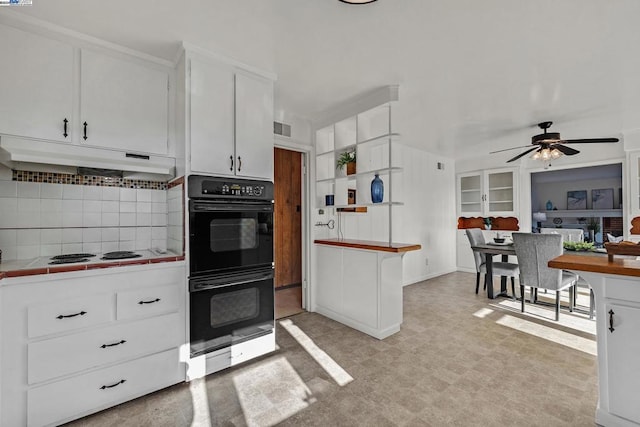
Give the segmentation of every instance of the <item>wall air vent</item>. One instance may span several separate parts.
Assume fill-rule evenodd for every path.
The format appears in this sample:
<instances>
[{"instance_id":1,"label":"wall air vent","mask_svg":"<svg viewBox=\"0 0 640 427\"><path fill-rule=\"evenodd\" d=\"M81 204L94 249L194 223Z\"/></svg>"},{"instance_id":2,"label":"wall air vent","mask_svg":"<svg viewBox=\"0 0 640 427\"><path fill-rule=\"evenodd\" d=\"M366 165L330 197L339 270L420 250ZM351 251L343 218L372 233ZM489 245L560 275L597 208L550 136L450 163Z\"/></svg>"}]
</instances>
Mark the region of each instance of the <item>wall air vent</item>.
<instances>
[{"instance_id":1,"label":"wall air vent","mask_svg":"<svg viewBox=\"0 0 640 427\"><path fill-rule=\"evenodd\" d=\"M290 125L274 121L274 134L283 136L287 137L291 137L291 127Z\"/></svg>"}]
</instances>

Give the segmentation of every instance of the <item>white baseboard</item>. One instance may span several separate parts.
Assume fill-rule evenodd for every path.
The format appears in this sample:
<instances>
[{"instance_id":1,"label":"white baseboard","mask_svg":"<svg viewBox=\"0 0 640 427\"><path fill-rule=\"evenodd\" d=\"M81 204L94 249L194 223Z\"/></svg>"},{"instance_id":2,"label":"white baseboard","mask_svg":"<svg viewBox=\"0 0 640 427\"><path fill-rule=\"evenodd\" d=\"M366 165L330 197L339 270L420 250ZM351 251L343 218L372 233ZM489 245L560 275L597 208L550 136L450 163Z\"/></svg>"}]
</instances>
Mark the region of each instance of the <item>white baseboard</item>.
<instances>
[{"instance_id":1,"label":"white baseboard","mask_svg":"<svg viewBox=\"0 0 640 427\"><path fill-rule=\"evenodd\" d=\"M455 268L453 269L447 270L439 272L429 273L429 274L409 279L405 282L404 280L403 282L403 287L406 286L416 283L431 279L458 271Z\"/></svg>"}]
</instances>

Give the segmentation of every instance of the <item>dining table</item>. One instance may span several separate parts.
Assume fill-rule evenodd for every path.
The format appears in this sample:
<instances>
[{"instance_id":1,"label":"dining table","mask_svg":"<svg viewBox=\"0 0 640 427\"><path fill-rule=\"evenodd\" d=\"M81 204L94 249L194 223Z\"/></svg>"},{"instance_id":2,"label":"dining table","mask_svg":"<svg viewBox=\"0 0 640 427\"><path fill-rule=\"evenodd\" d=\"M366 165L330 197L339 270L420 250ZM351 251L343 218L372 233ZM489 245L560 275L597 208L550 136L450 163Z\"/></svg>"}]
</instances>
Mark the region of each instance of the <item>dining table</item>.
<instances>
[{"instance_id":1,"label":"dining table","mask_svg":"<svg viewBox=\"0 0 640 427\"><path fill-rule=\"evenodd\" d=\"M485 264L486 268L486 279L487 295L489 299L494 299L498 297L512 297L507 292L507 276L501 276L501 281L500 292L494 294L493 281L493 256L501 254L503 262L507 262L509 255L515 256L516 254L513 242L509 241L508 242L500 243L489 242L472 246L471 250L486 254L486 260Z\"/></svg>"},{"instance_id":2,"label":"dining table","mask_svg":"<svg viewBox=\"0 0 640 427\"><path fill-rule=\"evenodd\" d=\"M493 256L500 255L503 262L507 262L509 255L516 256L515 248L512 241L506 241L503 243L488 242L472 246L471 249L478 252L486 254L486 260L485 264L487 272L486 273L487 295L489 299L494 299L498 297L516 297L507 294L507 276L501 276L501 281L500 292L494 294L493 283ZM571 253L575 255L586 256L606 256L606 251L603 249L598 249L594 251L571 251L565 249L564 253Z\"/></svg>"}]
</instances>

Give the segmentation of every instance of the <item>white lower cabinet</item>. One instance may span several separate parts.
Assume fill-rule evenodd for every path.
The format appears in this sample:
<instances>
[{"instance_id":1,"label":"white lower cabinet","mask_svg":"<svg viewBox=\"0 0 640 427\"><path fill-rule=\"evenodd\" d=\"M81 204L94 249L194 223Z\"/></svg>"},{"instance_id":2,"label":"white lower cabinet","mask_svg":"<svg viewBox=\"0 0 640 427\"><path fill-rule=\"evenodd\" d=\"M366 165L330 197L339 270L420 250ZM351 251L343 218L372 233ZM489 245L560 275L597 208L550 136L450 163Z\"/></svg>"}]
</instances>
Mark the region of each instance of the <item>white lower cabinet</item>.
<instances>
[{"instance_id":1,"label":"white lower cabinet","mask_svg":"<svg viewBox=\"0 0 640 427\"><path fill-rule=\"evenodd\" d=\"M171 348L181 344L177 340L184 325L180 323L180 318L179 314L172 314L131 323L119 324L98 330L90 330L85 332L32 343L28 344L28 383L31 384L96 367Z\"/></svg>"},{"instance_id":2,"label":"white lower cabinet","mask_svg":"<svg viewBox=\"0 0 640 427\"><path fill-rule=\"evenodd\" d=\"M352 249L333 246L317 245L317 280L314 311L339 322L379 339L383 339L399 331L403 320L402 305L402 254L382 251Z\"/></svg>"},{"instance_id":3,"label":"white lower cabinet","mask_svg":"<svg viewBox=\"0 0 640 427\"><path fill-rule=\"evenodd\" d=\"M106 408L165 387L183 380L179 364L175 363L178 357L178 349L167 351L60 381L39 387L35 387L28 390L27 408L27 416L28 426L40 426L54 423L60 420L67 420Z\"/></svg>"},{"instance_id":4,"label":"white lower cabinet","mask_svg":"<svg viewBox=\"0 0 640 427\"><path fill-rule=\"evenodd\" d=\"M0 327L2 342L0 357L0 426L32 426L55 425L75 419L185 380L185 364L181 362L181 352L186 345L185 327L186 323L186 275L184 263L167 263L4 279L0 280Z\"/></svg>"},{"instance_id":5,"label":"white lower cabinet","mask_svg":"<svg viewBox=\"0 0 640 427\"><path fill-rule=\"evenodd\" d=\"M607 322L607 348L606 353L608 382L609 380L609 411L613 414L640 424L640 414L639 397L637 392L640 381L640 364L638 364L638 354L640 354L640 308L626 306L618 304L607 304L602 321ZM613 326L613 331L609 330Z\"/></svg>"}]
</instances>

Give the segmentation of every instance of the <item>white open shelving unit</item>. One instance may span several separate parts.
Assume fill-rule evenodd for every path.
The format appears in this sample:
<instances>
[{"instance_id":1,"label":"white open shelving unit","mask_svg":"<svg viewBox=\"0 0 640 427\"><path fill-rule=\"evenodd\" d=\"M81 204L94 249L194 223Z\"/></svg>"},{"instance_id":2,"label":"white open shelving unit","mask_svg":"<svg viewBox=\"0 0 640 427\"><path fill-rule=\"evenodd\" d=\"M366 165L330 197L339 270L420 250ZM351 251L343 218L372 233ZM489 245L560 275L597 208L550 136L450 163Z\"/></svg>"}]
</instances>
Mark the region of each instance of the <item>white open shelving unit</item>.
<instances>
[{"instance_id":1,"label":"white open shelving unit","mask_svg":"<svg viewBox=\"0 0 640 427\"><path fill-rule=\"evenodd\" d=\"M392 243L392 207L404 204L394 198L394 178L404 170L394 161L400 158L398 143L400 136L395 130L393 112L394 102L390 101L327 125L316 131L316 207L320 209L341 209L362 208L373 209L388 208L389 242ZM346 169L337 169L336 162L344 152L356 151L356 172L350 175L346 175ZM371 183L377 173L384 184L383 202L373 203L371 197ZM327 206L325 196L334 194L334 205ZM355 203L349 203L349 193L355 190ZM357 212L361 215L366 212Z\"/></svg>"},{"instance_id":2,"label":"white open shelving unit","mask_svg":"<svg viewBox=\"0 0 640 427\"><path fill-rule=\"evenodd\" d=\"M319 129L316 133L316 207L321 208L348 208L399 205L403 204L393 199L393 174L403 171L401 167L394 165L393 161L395 153L394 142L399 141L399 134L392 132L392 105L388 103ZM356 151L356 174L347 175L345 170L336 169L336 163L341 154L350 151ZM384 183L384 197L382 203L372 203L371 198L370 186L376 172ZM356 190L356 203L348 204L348 190ZM325 206L325 195L334 194L334 206Z\"/></svg>"}]
</instances>

